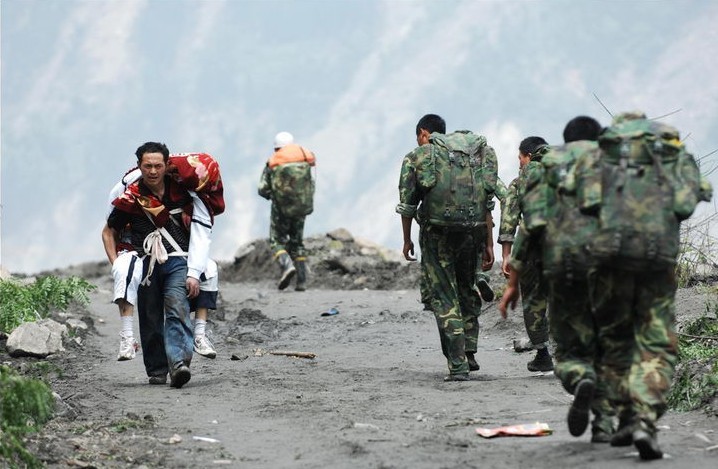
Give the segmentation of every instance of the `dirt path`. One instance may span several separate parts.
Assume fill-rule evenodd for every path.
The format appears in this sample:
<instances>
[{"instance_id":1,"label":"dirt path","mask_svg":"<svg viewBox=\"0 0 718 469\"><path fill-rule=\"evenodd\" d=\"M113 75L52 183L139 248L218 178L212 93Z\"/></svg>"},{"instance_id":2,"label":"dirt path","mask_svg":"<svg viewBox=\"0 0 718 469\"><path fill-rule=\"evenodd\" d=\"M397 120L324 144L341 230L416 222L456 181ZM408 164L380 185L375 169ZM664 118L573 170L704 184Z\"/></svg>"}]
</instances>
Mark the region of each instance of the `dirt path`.
<instances>
[{"instance_id":1,"label":"dirt path","mask_svg":"<svg viewBox=\"0 0 718 469\"><path fill-rule=\"evenodd\" d=\"M570 437L564 421L571 399L553 376L526 372L531 355L512 351L512 339L521 336L520 314L516 313L506 322L499 321L495 303L484 310L478 359L482 369L467 383L443 383L447 365L441 353L433 315L421 310L417 291L340 291L276 292L272 284L222 284L223 320L211 324L219 354L215 361L195 355L190 383L180 390L147 384L140 355L131 362L115 362L119 322L115 305L110 304L110 279L91 279L101 287L93 296L90 310L98 333L89 335L83 348L73 349L55 363L67 370L55 383L65 401L79 412L77 419L57 418L32 445L51 467L81 466L87 463L95 467L164 467L321 468L555 467L630 467L642 465L633 449L590 444L590 431L580 438ZM671 458L651 464L658 468L718 468L718 451L704 449L718 444L718 420L697 413L669 414L661 420L660 443ZM475 427L545 421L555 433L547 437L483 439L475 434ZM315 352L314 360L255 354L255 349ZM335 306L341 313L325 318L319 314ZM168 443L177 434L182 441ZM233 353L241 360L229 360Z\"/></svg>"}]
</instances>

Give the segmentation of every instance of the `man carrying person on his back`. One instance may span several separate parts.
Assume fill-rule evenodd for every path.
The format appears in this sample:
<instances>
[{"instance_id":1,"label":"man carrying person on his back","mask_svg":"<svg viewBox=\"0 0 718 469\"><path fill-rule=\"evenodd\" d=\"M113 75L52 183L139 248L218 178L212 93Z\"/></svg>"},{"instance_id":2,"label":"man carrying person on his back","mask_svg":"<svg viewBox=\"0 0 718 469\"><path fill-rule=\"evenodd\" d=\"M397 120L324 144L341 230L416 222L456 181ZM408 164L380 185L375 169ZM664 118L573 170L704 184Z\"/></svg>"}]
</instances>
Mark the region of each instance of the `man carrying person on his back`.
<instances>
[{"instance_id":1,"label":"man carrying person on his back","mask_svg":"<svg viewBox=\"0 0 718 469\"><path fill-rule=\"evenodd\" d=\"M128 186L124 193L113 202L114 208L108 217L107 224L114 236L102 236L109 259L118 251L114 243L120 231L129 225L131 232L131 244L140 256L145 256L143 263L144 279L138 290L138 311L144 363L150 384L165 384L169 372L171 387L180 388L191 379L190 366L193 350L193 333L191 324L189 300L199 295L201 270L188 267L188 257L196 257L195 252L203 253L204 259L193 259L193 265L207 266L207 249L202 249L191 242L188 224L191 220L192 197L186 189L166 174L169 157L169 151L163 143L147 142L136 150L137 163L143 177Z\"/></svg>"},{"instance_id":2,"label":"man carrying person on his back","mask_svg":"<svg viewBox=\"0 0 718 469\"><path fill-rule=\"evenodd\" d=\"M307 277L306 252L303 242L303 234L306 215L312 214L315 183L311 173L311 167L315 165L315 155L310 151L294 143L293 136L287 132L280 132L274 138L274 153L267 162L261 175L258 190L260 196L271 201L270 236L270 248L281 269L280 280L278 286L279 290L285 289L296 274L297 280L295 290L305 291Z\"/></svg>"},{"instance_id":3,"label":"man carrying person on his back","mask_svg":"<svg viewBox=\"0 0 718 469\"><path fill-rule=\"evenodd\" d=\"M493 149L486 144L485 138L466 131L458 131L446 136L446 123L439 115L429 114L421 118L416 127L417 147L403 159L399 185L400 201L395 210L402 216L403 254L407 260L414 260L414 245L411 239L411 224L418 211L424 235L422 244L425 273L430 283L430 296L431 308L436 318L443 353L447 359L449 372L444 381L469 381L469 371L480 369L475 357L477 349L481 300L474 290L477 259L481 256L484 270L489 270L493 262L492 238L487 229L491 216L487 209L487 202L494 194L497 176L496 156Z\"/></svg>"},{"instance_id":4,"label":"man carrying person on his back","mask_svg":"<svg viewBox=\"0 0 718 469\"><path fill-rule=\"evenodd\" d=\"M131 231L129 225L119 233L119 239L114 237L114 233L106 223L102 232L103 238L108 237L105 246L115 245L116 251L106 253L111 264L114 283L114 301L118 306L121 321L120 342L118 361L134 360L139 345L135 339L133 330L134 308L137 303L137 292L142 279L142 262L131 243ZM194 334L194 352L209 358L216 358L216 351L214 346L207 336L206 329L209 310L217 308L218 278L218 267L212 259L208 259L208 264L202 272L199 295L191 301L191 310L195 311ZM193 217L196 222L191 224L190 231L196 241L201 239L208 247L213 223L213 215L221 209L212 210L195 192L190 192L193 199ZM113 208L113 201L124 193L128 185L138 180L142 175L139 168L133 168L126 173L110 192L108 217ZM182 154L170 156L170 164L183 160L196 160L195 165L204 167L202 171L208 175L207 167L201 159L210 159L208 154Z\"/></svg>"}]
</instances>

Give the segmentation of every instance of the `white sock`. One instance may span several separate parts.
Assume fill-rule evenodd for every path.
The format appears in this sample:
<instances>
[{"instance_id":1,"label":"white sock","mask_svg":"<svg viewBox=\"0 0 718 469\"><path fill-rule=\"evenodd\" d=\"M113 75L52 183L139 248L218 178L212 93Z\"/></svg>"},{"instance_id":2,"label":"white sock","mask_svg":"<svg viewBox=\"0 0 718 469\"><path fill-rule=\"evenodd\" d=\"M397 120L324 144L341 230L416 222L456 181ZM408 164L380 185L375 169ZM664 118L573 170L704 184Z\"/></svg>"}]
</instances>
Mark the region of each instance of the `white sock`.
<instances>
[{"instance_id":1,"label":"white sock","mask_svg":"<svg viewBox=\"0 0 718 469\"><path fill-rule=\"evenodd\" d=\"M196 337L205 336L206 323L206 320L196 319L195 318L194 335Z\"/></svg>"},{"instance_id":2,"label":"white sock","mask_svg":"<svg viewBox=\"0 0 718 469\"><path fill-rule=\"evenodd\" d=\"M122 326L121 333L126 337L134 337L133 328L133 316L121 316L121 322Z\"/></svg>"}]
</instances>

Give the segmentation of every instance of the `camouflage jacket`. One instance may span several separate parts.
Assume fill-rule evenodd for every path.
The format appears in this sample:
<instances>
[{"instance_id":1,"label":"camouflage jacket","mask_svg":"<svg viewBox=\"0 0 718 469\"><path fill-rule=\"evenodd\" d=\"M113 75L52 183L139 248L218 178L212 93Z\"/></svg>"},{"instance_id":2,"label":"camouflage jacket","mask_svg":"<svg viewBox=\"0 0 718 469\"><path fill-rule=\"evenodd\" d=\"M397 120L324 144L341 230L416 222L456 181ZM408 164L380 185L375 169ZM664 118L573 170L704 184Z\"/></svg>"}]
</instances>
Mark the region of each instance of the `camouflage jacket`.
<instances>
[{"instance_id":1,"label":"camouflage jacket","mask_svg":"<svg viewBox=\"0 0 718 469\"><path fill-rule=\"evenodd\" d=\"M518 187L520 178L513 179L506 190L505 196L501 206L501 212L498 241L500 243L513 243L518 225L520 220L520 215Z\"/></svg>"},{"instance_id":2,"label":"camouflage jacket","mask_svg":"<svg viewBox=\"0 0 718 469\"><path fill-rule=\"evenodd\" d=\"M399 182L399 203L396 208L396 212L403 216L420 219L418 216L418 207L424 195L424 191L420 188L417 182L416 169L416 162L418 157L425 156L430 154L430 145L424 145L414 149L404 157L401 168Z\"/></svg>"},{"instance_id":3,"label":"camouflage jacket","mask_svg":"<svg viewBox=\"0 0 718 469\"><path fill-rule=\"evenodd\" d=\"M540 253L544 274L554 277L561 275L564 280L571 280L573 275L583 275L592 264L587 249L588 242L595 235L597 227L597 218L580 213L575 196L575 177L574 172L577 162L582 162L595 153L597 146L596 142L586 141L578 141L551 148L544 156L540 168L536 165L527 176L528 185L522 199L522 213L525 219L520 227L513 246L511 257L511 266L519 272L535 253Z\"/></svg>"},{"instance_id":4,"label":"camouflage jacket","mask_svg":"<svg viewBox=\"0 0 718 469\"><path fill-rule=\"evenodd\" d=\"M520 169L519 176L512 181L507 189L506 193L505 202L501 206L501 216L498 241L500 243L513 243L515 239L517 228L521 221L524 210L523 199L530 181L540 176L542 169L542 164L537 161L532 161Z\"/></svg>"}]
</instances>

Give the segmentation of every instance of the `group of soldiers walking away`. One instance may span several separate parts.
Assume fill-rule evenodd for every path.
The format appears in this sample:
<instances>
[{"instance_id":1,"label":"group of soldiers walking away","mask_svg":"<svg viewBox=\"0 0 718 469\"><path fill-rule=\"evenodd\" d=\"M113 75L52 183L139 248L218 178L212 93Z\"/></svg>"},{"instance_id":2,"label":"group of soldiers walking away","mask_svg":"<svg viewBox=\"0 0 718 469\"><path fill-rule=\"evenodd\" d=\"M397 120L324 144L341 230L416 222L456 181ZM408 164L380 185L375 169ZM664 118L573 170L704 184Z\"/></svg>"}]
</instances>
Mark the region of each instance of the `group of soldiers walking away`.
<instances>
[{"instance_id":1,"label":"group of soldiers walking away","mask_svg":"<svg viewBox=\"0 0 718 469\"><path fill-rule=\"evenodd\" d=\"M509 281L498 308L504 318L522 296L524 323L537 355L526 365L530 371L553 371L574 399L566 418L570 434L580 437L591 423L591 441L616 446L635 445L642 459L659 459L664 455L658 444L656 421L664 414L677 356L674 305L680 222L691 216L699 201L710 201L713 191L675 129L635 111L615 116L605 129L594 118L579 116L565 124L563 145L551 146L541 137L530 136L519 144L520 175L506 187L499 179L497 154L483 136L464 130L446 134L446 122L436 114L423 115L415 127L417 147L402 159L397 210L402 219L403 253L407 260L416 260L411 226L417 221L421 254L420 300L436 317L441 346L449 371L444 381L469 381L469 372L481 370L477 355L482 300L494 300L486 272L494 265L493 219L494 197L502 202L498 242L502 244L502 271ZM115 282L115 297L123 323L118 360L133 359L137 345L132 332L132 315L137 302L144 363L150 384L184 385L191 379L190 367L193 351L212 358L217 355L205 332L207 310L216 308L217 266L208 256L214 217L225 211L222 182L216 160L204 153L171 155L164 144L149 141L136 150L137 168L130 170L112 192L111 205L102 237ZM308 271L303 236L305 217L313 211L315 155L281 131L260 178L258 194L271 201L270 246L280 269L278 288L283 291L296 278L295 290L305 291ZM549 351L549 335L556 345L553 359ZM189 312L196 311L194 330Z\"/></svg>"},{"instance_id":2,"label":"group of soldiers walking away","mask_svg":"<svg viewBox=\"0 0 718 469\"><path fill-rule=\"evenodd\" d=\"M699 202L711 200L712 189L681 141L677 130L635 111L617 115L606 129L587 115L576 117L565 125L563 145L551 146L540 137L527 137L519 145L520 175L506 188L497 176L497 156L484 137L465 130L447 134L445 121L435 113L423 116L415 127L418 147L404 157L399 181L399 203L395 209L402 216L403 254L407 260L415 260L411 230L414 219L418 223L421 254L421 300L436 316L441 345L449 370L446 381L466 381L480 366L476 358L481 300L490 301L485 274L494 262L491 212L495 195L501 202L502 211L498 242L502 244L502 270L509 282L498 307L504 319L521 294L526 328L537 355L528 364L529 371L553 371L574 399L566 418L570 434L580 437L591 423L592 442L636 447L642 460L663 458L656 436L656 422L665 412L677 354L674 305L680 222L690 217ZM549 351L549 333L556 345L553 359Z\"/></svg>"}]
</instances>

